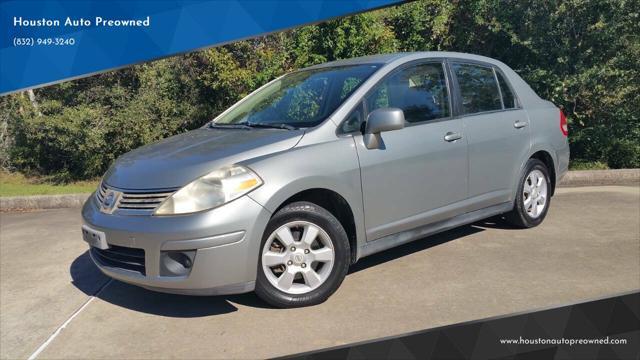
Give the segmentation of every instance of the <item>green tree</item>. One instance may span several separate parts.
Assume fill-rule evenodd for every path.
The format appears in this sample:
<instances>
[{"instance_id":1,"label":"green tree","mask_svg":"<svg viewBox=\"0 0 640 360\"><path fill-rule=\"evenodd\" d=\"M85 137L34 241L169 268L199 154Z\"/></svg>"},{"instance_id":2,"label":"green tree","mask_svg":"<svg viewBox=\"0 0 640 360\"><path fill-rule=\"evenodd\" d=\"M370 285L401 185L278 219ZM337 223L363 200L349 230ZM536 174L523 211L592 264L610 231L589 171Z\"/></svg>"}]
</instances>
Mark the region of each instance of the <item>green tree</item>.
<instances>
[{"instance_id":1,"label":"green tree","mask_svg":"<svg viewBox=\"0 0 640 360\"><path fill-rule=\"evenodd\" d=\"M614 168L640 166L640 2L636 0L524 0L514 2L503 0L421 0L385 9L356 15L148 63L38 89L30 93L11 94L0 99L0 167L30 174L48 175L61 180L92 178L101 175L112 161L122 153L165 137L201 126L228 107L260 86L285 73L314 64L345 58L399 51L456 51L480 54L499 59L519 73L539 95L561 107L569 118L572 158L580 162L600 161Z\"/></svg>"}]
</instances>

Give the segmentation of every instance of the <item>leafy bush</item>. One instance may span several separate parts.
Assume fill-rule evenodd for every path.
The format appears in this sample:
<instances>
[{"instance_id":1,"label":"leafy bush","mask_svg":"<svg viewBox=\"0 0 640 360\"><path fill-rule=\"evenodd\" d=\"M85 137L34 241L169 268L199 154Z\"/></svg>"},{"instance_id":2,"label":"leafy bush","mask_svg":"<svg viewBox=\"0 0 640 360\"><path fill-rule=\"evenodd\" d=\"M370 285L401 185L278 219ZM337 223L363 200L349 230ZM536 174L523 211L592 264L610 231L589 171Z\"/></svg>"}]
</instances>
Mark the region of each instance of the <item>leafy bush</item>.
<instances>
[{"instance_id":1,"label":"leafy bush","mask_svg":"<svg viewBox=\"0 0 640 360\"><path fill-rule=\"evenodd\" d=\"M21 123L17 124L16 131L20 136L16 137L12 153L16 167L38 173L49 174L55 174L63 180L92 177L105 167L104 151L106 147L101 123L106 121L100 109L86 105L64 108L60 113L49 116L36 116L24 119Z\"/></svg>"},{"instance_id":2,"label":"leafy bush","mask_svg":"<svg viewBox=\"0 0 640 360\"><path fill-rule=\"evenodd\" d=\"M630 141L623 140L621 141L615 141L608 150L607 161L608 166L612 168L640 168L640 145L638 142L634 143Z\"/></svg>"},{"instance_id":3,"label":"leafy bush","mask_svg":"<svg viewBox=\"0 0 640 360\"><path fill-rule=\"evenodd\" d=\"M0 166L29 174L51 176L62 181L93 178L101 175L116 157L127 151L162 138L198 127L258 87L283 73L314 64L343 58L398 51L448 50L481 54L501 60L513 68L544 98L563 108L569 120L572 161L576 164L598 164L615 168L640 166L640 3L636 0L561 0L548 1L526 0L506 4L501 0L421 0L381 10L347 17L193 53L156 61L35 90L33 100L24 92L0 98Z\"/></svg>"}]
</instances>

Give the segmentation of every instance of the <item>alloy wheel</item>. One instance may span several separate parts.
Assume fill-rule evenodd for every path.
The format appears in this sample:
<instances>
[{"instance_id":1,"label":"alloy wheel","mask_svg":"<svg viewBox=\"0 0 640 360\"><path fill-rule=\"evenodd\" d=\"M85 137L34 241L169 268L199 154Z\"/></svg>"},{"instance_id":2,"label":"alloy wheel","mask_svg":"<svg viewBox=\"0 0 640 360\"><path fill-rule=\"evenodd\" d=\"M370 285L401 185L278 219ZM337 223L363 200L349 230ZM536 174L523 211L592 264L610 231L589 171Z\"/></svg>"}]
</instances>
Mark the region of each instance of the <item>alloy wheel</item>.
<instances>
[{"instance_id":1,"label":"alloy wheel","mask_svg":"<svg viewBox=\"0 0 640 360\"><path fill-rule=\"evenodd\" d=\"M545 175L539 170L535 169L530 172L525 180L523 188L523 197L524 207L529 217L534 219L539 217L543 212L546 206L548 193L547 188L547 181Z\"/></svg>"},{"instance_id":2,"label":"alloy wheel","mask_svg":"<svg viewBox=\"0 0 640 360\"><path fill-rule=\"evenodd\" d=\"M335 252L332 241L327 232L315 224L305 221L294 221L285 224L276 229L267 239L264 245L261 256L262 264L262 269L268 280L274 287L283 292L290 294L303 294L315 290L325 282L331 273L335 258Z\"/></svg>"}]
</instances>

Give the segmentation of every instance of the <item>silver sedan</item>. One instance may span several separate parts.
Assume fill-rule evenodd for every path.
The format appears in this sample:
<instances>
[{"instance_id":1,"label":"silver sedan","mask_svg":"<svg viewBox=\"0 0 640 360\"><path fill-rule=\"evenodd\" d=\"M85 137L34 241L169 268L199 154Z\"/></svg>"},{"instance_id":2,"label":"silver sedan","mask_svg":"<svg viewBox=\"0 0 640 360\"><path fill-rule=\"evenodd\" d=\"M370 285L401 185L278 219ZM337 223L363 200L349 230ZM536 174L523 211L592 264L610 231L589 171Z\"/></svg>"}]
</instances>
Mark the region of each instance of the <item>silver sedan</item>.
<instances>
[{"instance_id":1,"label":"silver sedan","mask_svg":"<svg viewBox=\"0 0 640 360\"><path fill-rule=\"evenodd\" d=\"M544 220L556 185L567 170L569 159L567 120L556 106L540 98L512 69L497 60L469 54L439 52L389 54L337 61L286 74L261 87L201 128L151 144L122 155L107 171L97 192L83 205L83 237L90 245L92 259L104 273L119 280L163 292L203 295L253 292L276 307L306 306L323 302L339 287L351 264L368 255L442 231L496 215L521 228L533 228Z\"/></svg>"}]
</instances>

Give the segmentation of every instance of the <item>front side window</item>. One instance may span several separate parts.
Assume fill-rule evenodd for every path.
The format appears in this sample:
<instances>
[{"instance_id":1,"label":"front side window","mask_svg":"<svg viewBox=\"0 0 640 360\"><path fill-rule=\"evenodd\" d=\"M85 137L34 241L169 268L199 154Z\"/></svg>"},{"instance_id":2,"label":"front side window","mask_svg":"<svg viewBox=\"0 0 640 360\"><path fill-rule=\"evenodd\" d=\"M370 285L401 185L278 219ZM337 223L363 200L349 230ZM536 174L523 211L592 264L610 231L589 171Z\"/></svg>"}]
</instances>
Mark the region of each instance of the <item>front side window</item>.
<instances>
[{"instance_id":1,"label":"front side window","mask_svg":"<svg viewBox=\"0 0 640 360\"><path fill-rule=\"evenodd\" d=\"M379 83L366 98L367 111L370 112L376 109L389 107L403 109L406 122L414 123L431 120L450 116L448 88L442 63L438 62L417 65L401 70L388 76Z\"/></svg>"},{"instance_id":2,"label":"front side window","mask_svg":"<svg viewBox=\"0 0 640 360\"><path fill-rule=\"evenodd\" d=\"M503 109L498 85L492 68L478 65L453 63L453 69L459 85L462 101L462 110L463 114L470 114Z\"/></svg>"},{"instance_id":3,"label":"front side window","mask_svg":"<svg viewBox=\"0 0 640 360\"><path fill-rule=\"evenodd\" d=\"M331 67L298 71L284 76L246 99L233 109L215 120L215 125L287 125L295 127L312 127L319 124L335 111L342 102L350 95L370 76L378 69L379 65L366 64L362 65Z\"/></svg>"}]
</instances>

